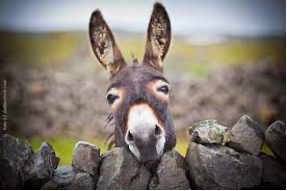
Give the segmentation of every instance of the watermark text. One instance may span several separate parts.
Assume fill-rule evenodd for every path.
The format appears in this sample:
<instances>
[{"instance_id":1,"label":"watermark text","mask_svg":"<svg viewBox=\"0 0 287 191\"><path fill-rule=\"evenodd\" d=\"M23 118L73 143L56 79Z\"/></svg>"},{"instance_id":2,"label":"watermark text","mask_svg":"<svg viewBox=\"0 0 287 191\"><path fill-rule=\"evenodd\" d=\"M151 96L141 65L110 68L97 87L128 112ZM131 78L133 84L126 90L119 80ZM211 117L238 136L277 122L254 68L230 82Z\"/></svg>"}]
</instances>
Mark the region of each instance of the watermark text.
<instances>
[{"instance_id":1,"label":"watermark text","mask_svg":"<svg viewBox=\"0 0 287 191\"><path fill-rule=\"evenodd\" d=\"M7 130L8 113L7 110L7 81L5 80L4 79L3 84L2 97L3 101L2 108L2 113L1 111L2 115L1 117L2 119L2 130L5 131Z\"/></svg>"}]
</instances>

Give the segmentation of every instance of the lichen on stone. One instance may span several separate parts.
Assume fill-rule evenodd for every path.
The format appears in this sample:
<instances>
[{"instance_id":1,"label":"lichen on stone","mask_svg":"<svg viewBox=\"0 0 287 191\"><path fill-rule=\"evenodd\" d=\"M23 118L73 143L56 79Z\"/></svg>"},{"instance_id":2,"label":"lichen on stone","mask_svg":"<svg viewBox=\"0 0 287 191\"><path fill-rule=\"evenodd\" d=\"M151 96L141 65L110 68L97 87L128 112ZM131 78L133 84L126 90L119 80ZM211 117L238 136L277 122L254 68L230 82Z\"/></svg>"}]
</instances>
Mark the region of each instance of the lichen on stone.
<instances>
[{"instance_id":1,"label":"lichen on stone","mask_svg":"<svg viewBox=\"0 0 287 191\"><path fill-rule=\"evenodd\" d=\"M230 133L227 127L223 126L218 124L216 120L205 120L193 124L189 129L189 133L191 134L192 140L192 141L200 143L214 143L224 145L228 142L230 141Z\"/></svg>"}]
</instances>

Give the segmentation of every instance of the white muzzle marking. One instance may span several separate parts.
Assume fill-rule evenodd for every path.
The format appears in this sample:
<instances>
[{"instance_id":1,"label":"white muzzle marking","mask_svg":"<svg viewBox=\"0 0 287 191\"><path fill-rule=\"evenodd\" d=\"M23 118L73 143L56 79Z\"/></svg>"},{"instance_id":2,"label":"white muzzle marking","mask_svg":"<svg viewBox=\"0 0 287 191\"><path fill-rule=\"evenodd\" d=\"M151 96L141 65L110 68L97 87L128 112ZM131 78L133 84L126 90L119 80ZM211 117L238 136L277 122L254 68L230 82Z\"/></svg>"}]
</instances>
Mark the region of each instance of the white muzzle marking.
<instances>
[{"instance_id":1,"label":"white muzzle marking","mask_svg":"<svg viewBox=\"0 0 287 191\"><path fill-rule=\"evenodd\" d=\"M163 150L165 142L165 134L162 127L160 126L158 121L154 113L148 104L139 104L131 107L128 114L127 128L130 133L134 136L136 137L140 137L141 140L145 142L149 141L149 138L151 134L155 132L155 129L156 125L160 127L163 133L158 136L157 138L157 142L155 146L156 148L157 154L160 155L163 153ZM129 148L137 158L140 158L140 153L138 149L133 141L128 140L127 136L126 134L125 139L126 143L128 144Z\"/></svg>"}]
</instances>

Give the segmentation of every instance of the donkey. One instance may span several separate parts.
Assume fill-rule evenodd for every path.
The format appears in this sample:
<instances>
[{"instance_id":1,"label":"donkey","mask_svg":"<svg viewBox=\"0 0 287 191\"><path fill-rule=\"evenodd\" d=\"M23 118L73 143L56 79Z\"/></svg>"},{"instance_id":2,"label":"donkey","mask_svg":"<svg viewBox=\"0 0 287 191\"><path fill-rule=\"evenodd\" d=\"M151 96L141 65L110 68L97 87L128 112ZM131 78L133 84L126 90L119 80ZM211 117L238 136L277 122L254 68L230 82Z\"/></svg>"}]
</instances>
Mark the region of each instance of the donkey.
<instances>
[{"instance_id":1,"label":"donkey","mask_svg":"<svg viewBox=\"0 0 287 191\"><path fill-rule=\"evenodd\" d=\"M171 150L176 144L176 138L174 130L174 126L169 107L169 96L171 88L168 81L163 75L163 61L169 48L171 40L171 27L169 17L163 5L159 3L155 3L149 24L145 52L142 65L134 64L128 67L116 43L112 33L99 10L95 10L91 16L89 26L89 35L91 44L93 51L101 65L110 73L110 83L106 93L106 98L112 109L112 116L115 121L115 125L114 134L116 147L127 147L139 161L143 163L157 160L167 151Z\"/></svg>"}]
</instances>

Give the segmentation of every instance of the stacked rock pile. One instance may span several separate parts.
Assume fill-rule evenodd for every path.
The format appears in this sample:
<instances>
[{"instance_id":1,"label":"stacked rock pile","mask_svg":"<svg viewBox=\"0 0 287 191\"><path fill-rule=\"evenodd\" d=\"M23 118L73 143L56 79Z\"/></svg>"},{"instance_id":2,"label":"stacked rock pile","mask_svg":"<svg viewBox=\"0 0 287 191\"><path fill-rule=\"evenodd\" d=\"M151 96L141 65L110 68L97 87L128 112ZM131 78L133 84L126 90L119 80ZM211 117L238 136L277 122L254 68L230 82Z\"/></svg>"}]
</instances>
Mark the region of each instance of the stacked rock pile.
<instances>
[{"instance_id":1,"label":"stacked rock pile","mask_svg":"<svg viewBox=\"0 0 287 191\"><path fill-rule=\"evenodd\" d=\"M285 171L286 161L286 129L285 124L279 121L272 124L264 133L259 125L247 116L243 116L231 129L220 125L214 120L203 121L195 124L190 128L191 140L185 158L175 150L165 153L159 161L143 164L138 162L127 148L116 148L100 155L100 149L89 143L80 141L75 146L71 166L58 166L59 160L50 144L45 141L35 154L29 143L6 134L0 135L0 189L190 189L285 189L286 179ZM260 152L263 144L264 140L276 157L270 156Z\"/></svg>"},{"instance_id":2,"label":"stacked rock pile","mask_svg":"<svg viewBox=\"0 0 287 191\"><path fill-rule=\"evenodd\" d=\"M191 184L191 188L196 189L281 189L285 189L286 179L286 173L285 169L286 161L286 128L284 122L277 121L267 128L265 134L259 124L254 121L249 117L245 115L230 129L217 124L215 120L209 120L194 124L190 129L191 139L186 155L186 160L189 167L189 179ZM260 152L264 141L264 139L269 147L276 156L276 158Z\"/></svg>"}]
</instances>

